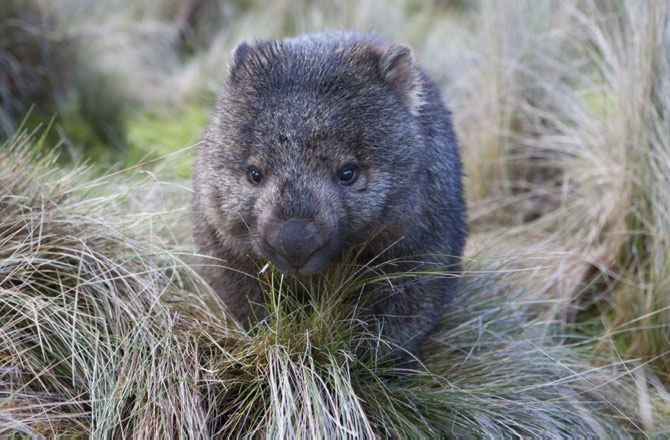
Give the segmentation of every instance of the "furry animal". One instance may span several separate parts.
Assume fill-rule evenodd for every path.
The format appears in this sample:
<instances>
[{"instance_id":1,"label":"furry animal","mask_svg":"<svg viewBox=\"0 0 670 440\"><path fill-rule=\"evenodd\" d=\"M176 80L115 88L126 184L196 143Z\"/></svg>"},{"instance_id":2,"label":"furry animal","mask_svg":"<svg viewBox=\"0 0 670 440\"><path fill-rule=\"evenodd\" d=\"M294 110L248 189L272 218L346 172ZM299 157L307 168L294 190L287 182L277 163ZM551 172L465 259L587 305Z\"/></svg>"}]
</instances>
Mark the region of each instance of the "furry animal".
<instances>
[{"instance_id":1,"label":"furry animal","mask_svg":"<svg viewBox=\"0 0 670 440\"><path fill-rule=\"evenodd\" d=\"M261 288L253 275L269 260L282 272L302 276L325 273L352 248L366 242L361 264L378 255L385 260L421 256L426 263L447 266L457 273L466 235L466 212L462 186L462 168L449 113L441 99L437 87L417 65L408 47L387 42L375 36L351 32L328 32L283 40L239 44L232 54L227 81L195 157L194 238L202 254L219 259L226 268L207 265L202 274L242 324L263 313L249 304L261 303ZM382 334L413 353L421 339L440 318L456 286L456 277L436 277L398 285L377 300L368 317L377 323Z\"/></svg>"}]
</instances>

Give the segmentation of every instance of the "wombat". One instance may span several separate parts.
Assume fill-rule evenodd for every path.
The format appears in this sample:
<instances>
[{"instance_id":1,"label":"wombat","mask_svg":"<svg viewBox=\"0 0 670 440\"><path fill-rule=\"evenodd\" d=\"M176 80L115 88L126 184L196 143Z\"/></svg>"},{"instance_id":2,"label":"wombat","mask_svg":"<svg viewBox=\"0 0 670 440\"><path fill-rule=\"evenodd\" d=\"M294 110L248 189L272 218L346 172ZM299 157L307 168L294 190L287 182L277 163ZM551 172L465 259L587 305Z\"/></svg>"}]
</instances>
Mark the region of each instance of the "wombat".
<instances>
[{"instance_id":1,"label":"wombat","mask_svg":"<svg viewBox=\"0 0 670 440\"><path fill-rule=\"evenodd\" d=\"M354 247L366 243L364 252L358 253L360 260L419 258L430 264L446 266L457 274L466 236L466 211L462 186L462 168L449 114L434 83L417 65L409 47L387 42L376 36L353 32L327 32L282 40L239 44L232 53L227 81L195 156L194 238L201 253L221 260L222 267L206 264L202 274L241 323L263 314L249 305L261 303L262 291L255 276L268 260L283 273L301 276L325 273ZM437 276L393 286L376 304L368 317L377 323L382 334L413 354L421 339L438 321L456 286L456 277Z\"/></svg>"}]
</instances>

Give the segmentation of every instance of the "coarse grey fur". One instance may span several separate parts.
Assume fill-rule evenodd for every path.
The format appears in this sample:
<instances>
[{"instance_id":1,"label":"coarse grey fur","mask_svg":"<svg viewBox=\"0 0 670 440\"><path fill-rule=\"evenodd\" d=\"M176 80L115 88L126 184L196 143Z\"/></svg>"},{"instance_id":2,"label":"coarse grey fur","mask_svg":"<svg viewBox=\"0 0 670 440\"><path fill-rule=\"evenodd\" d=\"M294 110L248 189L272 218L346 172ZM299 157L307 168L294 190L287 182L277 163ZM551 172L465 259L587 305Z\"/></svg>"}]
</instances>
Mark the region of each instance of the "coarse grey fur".
<instances>
[{"instance_id":1,"label":"coarse grey fur","mask_svg":"<svg viewBox=\"0 0 670 440\"><path fill-rule=\"evenodd\" d=\"M195 164L194 237L201 253L221 260L225 268L204 264L203 275L243 325L253 316L262 316L262 310L253 310L249 303L261 303L260 283L253 276L269 260L282 271L300 275L325 273L345 252L367 241L360 264L380 254L384 260L421 255L427 263L448 266L457 273L466 235L465 205L462 186L462 168L449 114L433 81L417 66L409 47L388 43L375 36L353 32L327 32L278 41L242 43L233 51L226 83L197 152ZM381 332L414 353L422 336L436 324L456 287L455 277L435 277L395 286L377 300L369 318L381 325ZM344 164L354 164L358 171L358 179L348 186L337 175ZM255 166L263 177L255 184L249 178L249 166Z\"/></svg>"}]
</instances>

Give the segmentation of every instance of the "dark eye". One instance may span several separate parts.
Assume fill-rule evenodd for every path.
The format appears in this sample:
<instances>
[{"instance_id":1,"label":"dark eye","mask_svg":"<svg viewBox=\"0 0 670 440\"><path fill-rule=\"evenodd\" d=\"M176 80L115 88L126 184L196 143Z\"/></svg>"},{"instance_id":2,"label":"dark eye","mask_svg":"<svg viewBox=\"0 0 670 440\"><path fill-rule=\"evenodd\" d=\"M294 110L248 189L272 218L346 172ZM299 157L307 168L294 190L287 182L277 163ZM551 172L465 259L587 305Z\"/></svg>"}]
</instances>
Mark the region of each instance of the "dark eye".
<instances>
[{"instance_id":1,"label":"dark eye","mask_svg":"<svg viewBox=\"0 0 670 440\"><path fill-rule=\"evenodd\" d=\"M263 176L260 170L256 167L252 165L248 167L247 174L249 181L253 184L258 184L262 181L263 177Z\"/></svg>"},{"instance_id":2,"label":"dark eye","mask_svg":"<svg viewBox=\"0 0 670 440\"><path fill-rule=\"evenodd\" d=\"M358 167L353 164L346 164L338 171L338 175L339 183L346 186L353 184L357 180L358 174Z\"/></svg>"}]
</instances>

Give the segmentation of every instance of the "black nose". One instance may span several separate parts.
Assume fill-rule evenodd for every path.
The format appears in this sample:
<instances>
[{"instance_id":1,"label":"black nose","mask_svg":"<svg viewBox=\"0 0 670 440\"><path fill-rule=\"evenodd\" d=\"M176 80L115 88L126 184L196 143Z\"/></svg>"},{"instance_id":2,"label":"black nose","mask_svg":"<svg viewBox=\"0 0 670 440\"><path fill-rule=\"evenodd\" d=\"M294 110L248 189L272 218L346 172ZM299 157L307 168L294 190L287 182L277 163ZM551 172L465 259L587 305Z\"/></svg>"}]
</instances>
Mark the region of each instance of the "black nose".
<instances>
[{"instance_id":1,"label":"black nose","mask_svg":"<svg viewBox=\"0 0 670 440\"><path fill-rule=\"evenodd\" d=\"M298 268L302 267L307 261L312 254L324 245L325 241L313 223L305 220L297 219L292 219L287 221L272 233L267 241L274 251L288 261L293 267Z\"/></svg>"}]
</instances>

